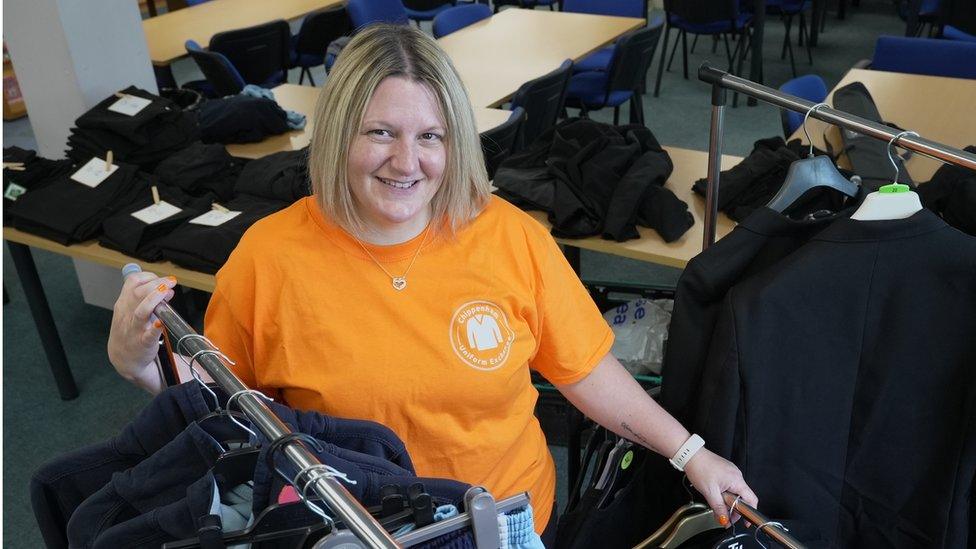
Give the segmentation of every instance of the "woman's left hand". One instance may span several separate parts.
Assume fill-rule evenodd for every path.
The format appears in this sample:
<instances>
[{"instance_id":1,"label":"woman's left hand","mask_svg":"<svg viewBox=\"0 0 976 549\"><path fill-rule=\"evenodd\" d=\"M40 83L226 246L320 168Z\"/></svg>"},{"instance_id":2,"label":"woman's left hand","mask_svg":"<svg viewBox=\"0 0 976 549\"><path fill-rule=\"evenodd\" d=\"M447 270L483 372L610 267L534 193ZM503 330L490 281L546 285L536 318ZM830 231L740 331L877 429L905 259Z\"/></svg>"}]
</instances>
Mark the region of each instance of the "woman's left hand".
<instances>
[{"instance_id":1,"label":"woman's left hand","mask_svg":"<svg viewBox=\"0 0 976 549\"><path fill-rule=\"evenodd\" d=\"M703 448L689 460L684 469L689 480L696 489L703 495L719 521L724 526L728 526L736 517L729 518L729 513L723 498L723 493L728 492L740 496L743 502L753 507L758 506L758 498L745 482L739 469L732 463L706 449Z\"/></svg>"}]
</instances>

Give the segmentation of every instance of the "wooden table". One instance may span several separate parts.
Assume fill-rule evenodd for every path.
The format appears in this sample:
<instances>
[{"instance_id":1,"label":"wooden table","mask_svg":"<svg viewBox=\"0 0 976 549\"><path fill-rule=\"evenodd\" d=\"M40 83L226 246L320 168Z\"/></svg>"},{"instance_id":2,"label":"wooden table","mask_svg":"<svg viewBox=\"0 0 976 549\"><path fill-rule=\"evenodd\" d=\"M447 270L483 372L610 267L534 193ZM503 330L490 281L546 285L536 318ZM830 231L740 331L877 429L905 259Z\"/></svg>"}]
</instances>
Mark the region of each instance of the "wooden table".
<instances>
[{"instance_id":1,"label":"wooden table","mask_svg":"<svg viewBox=\"0 0 976 549\"><path fill-rule=\"evenodd\" d=\"M859 69L851 69L831 92L826 101L832 103L834 91L853 82L862 82L870 93L883 119L907 130L917 131L922 137L961 149L976 142L976 80L929 76ZM943 163L915 153L907 163L907 169L916 182L926 182ZM835 150L841 150L840 129L811 118L807 125L816 147L824 148L824 131ZM792 136L806 140L801 127ZM842 157L840 163L849 167L846 158Z\"/></svg>"},{"instance_id":2,"label":"wooden table","mask_svg":"<svg viewBox=\"0 0 976 549\"><path fill-rule=\"evenodd\" d=\"M440 38L438 42L451 58L461 77L475 107L489 107L498 106L507 101L522 84L556 69L566 59L578 60L608 44L627 32L645 24L645 19L603 16L542 10L507 9L485 20Z\"/></svg>"},{"instance_id":3,"label":"wooden table","mask_svg":"<svg viewBox=\"0 0 976 549\"><path fill-rule=\"evenodd\" d=\"M316 10L339 4L343 0L211 0L198 5L178 10L144 20L143 27L153 65L166 66L186 55L185 41L191 39L206 47L211 37L219 32L247 27L278 19L291 20L305 15Z\"/></svg>"},{"instance_id":4,"label":"wooden table","mask_svg":"<svg viewBox=\"0 0 976 549\"><path fill-rule=\"evenodd\" d=\"M231 155L243 158L259 158L277 152L297 150L307 146L311 138L314 110L321 88L288 84L283 84L274 88L275 100L282 108L305 114L307 122L305 128L270 137L257 143L228 145L226 148ZM507 120L511 113L510 111L490 108L474 108L478 132L480 133L496 127Z\"/></svg>"},{"instance_id":5,"label":"wooden table","mask_svg":"<svg viewBox=\"0 0 976 549\"><path fill-rule=\"evenodd\" d=\"M215 283L213 275L186 269L169 262L149 263L103 247L94 241L67 246L5 226L3 233L20 279L46 355L62 399L68 400L76 397L78 393L67 358L30 251L31 247L120 269L124 264L132 262L140 264L143 269L162 276L173 275L184 286L209 292L213 291ZM650 229L638 228L641 238L621 243L605 240L595 237L580 239L557 239L570 250L587 249L681 268L702 249L704 200L690 191L692 183L706 174L707 153L666 147L674 162L674 170L666 185L680 198L688 203L695 218L695 224L680 240L669 244L664 242L656 232ZM717 237L725 236L732 228L733 222L721 214L717 226ZM730 167L739 161L738 157L724 156L722 169ZM531 212L532 216L548 227L545 213Z\"/></svg>"}]
</instances>

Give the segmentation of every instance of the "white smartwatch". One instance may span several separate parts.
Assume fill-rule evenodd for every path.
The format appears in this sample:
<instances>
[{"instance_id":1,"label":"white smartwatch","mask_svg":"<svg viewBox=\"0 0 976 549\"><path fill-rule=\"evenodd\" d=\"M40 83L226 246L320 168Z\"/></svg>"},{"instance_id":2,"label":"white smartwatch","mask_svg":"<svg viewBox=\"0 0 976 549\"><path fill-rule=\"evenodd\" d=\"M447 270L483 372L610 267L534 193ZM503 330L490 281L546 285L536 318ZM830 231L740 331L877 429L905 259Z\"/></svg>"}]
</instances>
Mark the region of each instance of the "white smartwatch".
<instances>
[{"instance_id":1,"label":"white smartwatch","mask_svg":"<svg viewBox=\"0 0 976 549\"><path fill-rule=\"evenodd\" d=\"M698 434L692 434L679 449L669 461L674 468L683 472L686 464L700 449L704 447L704 441Z\"/></svg>"}]
</instances>

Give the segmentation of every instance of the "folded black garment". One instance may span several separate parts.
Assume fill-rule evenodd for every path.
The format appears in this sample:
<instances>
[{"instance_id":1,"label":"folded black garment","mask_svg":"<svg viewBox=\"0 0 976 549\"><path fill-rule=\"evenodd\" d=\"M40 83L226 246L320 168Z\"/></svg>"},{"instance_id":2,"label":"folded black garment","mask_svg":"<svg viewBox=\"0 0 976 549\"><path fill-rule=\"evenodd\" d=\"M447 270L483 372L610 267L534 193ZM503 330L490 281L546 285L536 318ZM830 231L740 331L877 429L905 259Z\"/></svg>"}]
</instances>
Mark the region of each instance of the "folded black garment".
<instances>
[{"instance_id":1,"label":"folded black garment","mask_svg":"<svg viewBox=\"0 0 976 549\"><path fill-rule=\"evenodd\" d=\"M262 218L286 207L288 203L257 198L246 195L241 195L221 205L232 211L241 211L239 215L220 225L215 227L190 223L185 223L157 242L165 258L184 267L213 274L224 264L246 230L254 223Z\"/></svg>"},{"instance_id":2,"label":"folded black garment","mask_svg":"<svg viewBox=\"0 0 976 549\"><path fill-rule=\"evenodd\" d=\"M921 185L916 190L924 206L938 214L950 225L968 234L976 236L976 172L965 168L949 164L945 164L938 169L929 182ZM976 146L972 145L964 149L969 152L976 153Z\"/></svg>"},{"instance_id":3,"label":"folded black garment","mask_svg":"<svg viewBox=\"0 0 976 549\"><path fill-rule=\"evenodd\" d=\"M152 102L133 116L109 110L120 98L114 94L103 100L76 120L76 126L81 129L100 129L109 131L131 142L144 145L154 140L156 136L156 125L175 121L182 117L182 110L168 99L150 93L135 87L131 86L121 91L122 94L142 98Z\"/></svg>"},{"instance_id":4,"label":"folded black garment","mask_svg":"<svg viewBox=\"0 0 976 549\"><path fill-rule=\"evenodd\" d=\"M613 126L584 119L569 119L543 134L530 147L505 159L496 171L494 182L499 195L524 209L538 209L548 212L553 236L578 238L600 234L603 238L621 241L638 237L637 222L655 228L667 242L678 238L694 223L686 204L663 186L673 169L671 159L647 128L639 125Z\"/></svg>"},{"instance_id":5,"label":"folded black garment","mask_svg":"<svg viewBox=\"0 0 976 549\"><path fill-rule=\"evenodd\" d=\"M200 196L212 193L220 200L230 200L234 194L234 186L243 167L249 160L231 157L223 145L197 142L172 155L158 164L154 172L162 184L177 187L194 196Z\"/></svg>"},{"instance_id":6,"label":"folded black garment","mask_svg":"<svg viewBox=\"0 0 976 549\"><path fill-rule=\"evenodd\" d=\"M287 113L273 100L245 95L237 95L208 101L198 107L198 118L202 141L206 143L247 143L260 141L271 135L277 135L290 131L287 122Z\"/></svg>"},{"instance_id":7,"label":"folded black garment","mask_svg":"<svg viewBox=\"0 0 976 549\"><path fill-rule=\"evenodd\" d=\"M3 207L4 213L21 196L31 191L45 187L73 170L72 162L68 160L51 160L37 156L35 152L17 147L9 147L3 149L3 162L8 163L23 163L23 170L3 169L3 186L4 190ZM3 225L12 225L9 216L4 216Z\"/></svg>"},{"instance_id":8,"label":"folded black garment","mask_svg":"<svg viewBox=\"0 0 976 549\"><path fill-rule=\"evenodd\" d=\"M14 226L19 229L67 245L92 239L100 234L102 222L108 217L136 199L140 194L149 192L150 181L147 175L139 172L135 166L117 163L118 169L96 187L92 188L71 179L69 174L62 176L50 184L20 197L9 210Z\"/></svg>"},{"instance_id":9,"label":"folded black garment","mask_svg":"<svg viewBox=\"0 0 976 549\"><path fill-rule=\"evenodd\" d=\"M721 172L718 199L718 209L736 221L742 221L754 211L768 204L784 184L790 165L808 154L808 147L802 145L798 139L787 143L779 136L756 141L752 152L738 164ZM818 188L806 193L784 213L792 217L801 218L810 213L825 210L833 212L839 211L845 207L845 197L832 189ZM693 191L702 196L706 195L707 178L702 178L693 183ZM815 150L814 155L826 155L825 151ZM847 171L840 170L846 178L851 174Z\"/></svg>"},{"instance_id":10,"label":"folded black garment","mask_svg":"<svg viewBox=\"0 0 976 549\"><path fill-rule=\"evenodd\" d=\"M181 113L179 117L151 126L152 136L150 141L144 144L130 139L111 130L95 128L72 128L68 141L67 156L77 161L93 156L104 157L110 149L115 159L137 165L146 170L152 170L159 162L184 148L199 139L199 131L194 113Z\"/></svg>"},{"instance_id":11,"label":"folded black garment","mask_svg":"<svg viewBox=\"0 0 976 549\"><path fill-rule=\"evenodd\" d=\"M279 152L256 159L248 163L241 172L235 187L235 194L245 194L275 200L285 201L290 203L311 194L311 186L308 174L307 158L308 152L307 147L300 150Z\"/></svg>"},{"instance_id":12,"label":"folded black garment","mask_svg":"<svg viewBox=\"0 0 976 549\"><path fill-rule=\"evenodd\" d=\"M183 223L210 210L215 197L209 194L201 197L192 197L176 187L156 185L161 200L181 210L164 219L149 224L131 214L153 205L153 199L151 191L138 196L135 201L122 208L119 212L107 218L103 223L103 233L99 240L101 245L147 261L159 261L162 257L162 253L157 243L159 239L167 235Z\"/></svg>"}]
</instances>

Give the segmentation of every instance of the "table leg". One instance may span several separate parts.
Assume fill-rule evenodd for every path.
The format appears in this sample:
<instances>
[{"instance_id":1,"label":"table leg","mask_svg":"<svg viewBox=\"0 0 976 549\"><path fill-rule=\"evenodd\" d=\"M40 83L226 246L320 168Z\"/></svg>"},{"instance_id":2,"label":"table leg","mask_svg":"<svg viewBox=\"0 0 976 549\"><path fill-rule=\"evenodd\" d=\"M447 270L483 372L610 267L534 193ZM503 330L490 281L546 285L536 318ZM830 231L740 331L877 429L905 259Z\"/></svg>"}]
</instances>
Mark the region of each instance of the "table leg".
<instances>
[{"instance_id":1,"label":"table leg","mask_svg":"<svg viewBox=\"0 0 976 549\"><path fill-rule=\"evenodd\" d=\"M26 245L8 242L8 246L29 305L39 336L62 400L71 400L77 397L79 393L52 315L31 252Z\"/></svg>"},{"instance_id":2,"label":"table leg","mask_svg":"<svg viewBox=\"0 0 976 549\"><path fill-rule=\"evenodd\" d=\"M763 50L765 14L765 8L766 4L765 0L753 0L753 14L751 46L750 74L749 79L759 84L763 84ZM754 98L750 97L746 103L750 106L755 106L758 101Z\"/></svg>"},{"instance_id":3,"label":"table leg","mask_svg":"<svg viewBox=\"0 0 976 549\"><path fill-rule=\"evenodd\" d=\"M809 45L812 47L816 47L818 43L818 38L821 22L826 15L826 8L827 0L812 0L811 16L809 25L808 36Z\"/></svg>"},{"instance_id":4,"label":"table leg","mask_svg":"<svg viewBox=\"0 0 976 549\"><path fill-rule=\"evenodd\" d=\"M562 247L564 255L576 274L579 276L581 275L580 264L581 261L580 248L568 245L563 245Z\"/></svg>"}]
</instances>

